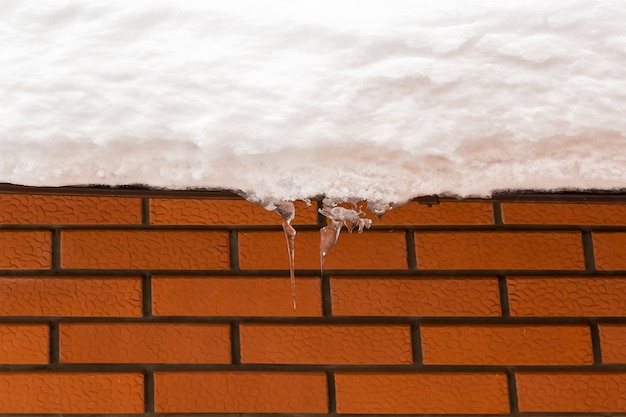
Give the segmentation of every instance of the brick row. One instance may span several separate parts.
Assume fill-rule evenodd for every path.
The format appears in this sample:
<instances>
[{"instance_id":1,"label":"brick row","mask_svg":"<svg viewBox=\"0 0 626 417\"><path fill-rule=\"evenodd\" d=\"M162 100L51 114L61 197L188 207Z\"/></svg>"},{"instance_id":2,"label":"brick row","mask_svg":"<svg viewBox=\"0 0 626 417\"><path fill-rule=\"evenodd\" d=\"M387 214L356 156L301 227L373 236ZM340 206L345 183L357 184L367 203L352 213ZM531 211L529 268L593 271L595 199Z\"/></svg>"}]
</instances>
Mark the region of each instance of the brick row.
<instances>
[{"instance_id":1,"label":"brick row","mask_svg":"<svg viewBox=\"0 0 626 417\"><path fill-rule=\"evenodd\" d=\"M336 394L336 409L339 414L505 414L510 412L509 387L506 374L501 372L342 372L335 372L333 389ZM165 372L157 371L154 376L154 409L160 413L327 413L329 409L327 376L322 372L295 372L255 371ZM145 412L144 379L142 373L128 372L0 372L0 413L34 413L131 414ZM583 413L622 412L626 406L626 372L533 372L519 371L514 374L520 412L562 412Z\"/></svg>"},{"instance_id":2,"label":"brick row","mask_svg":"<svg viewBox=\"0 0 626 417\"><path fill-rule=\"evenodd\" d=\"M502 315L500 290L497 277L401 277L333 276L330 280L331 309L334 316L366 317L498 317ZM178 276L156 275L152 277L152 313L156 316L165 316L318 317L322 316L322 283L318 277L296 277L297 311L292 308L290 283L287 277L260 277ZM143 309L142 277L112 277L78 276L66 277L0 277L0 315L22 317L140 317ZM530 277L508 276L506 282L510 314L514 317L626 317L626 277L566 277L544 276Z\"/></svg>"},{"instance_id":3,"label":"brick row","mask_svg":"<svg viewBox=\"0 0 626 417\"><path fill-rule=\"evenodd\" d=\"M63 269L119 269L225 270L231 268L229 231L170 230L63 230L61 234L60 265ZM447 232L416 232L414 236L418 270L582 270L586 268L581 232L539 232L453 231ZM342 233L339 243L328 255L325 261L325 269L374 270L407 270L408 263L405 233L401 231L373 231L361 235ZM15 270L39 270L52 268L52 233L48 231L0 230L0 269ZM284 270L289 268L283 233L270 231L241 231L239 235L239 267L244 270ZM593 232L592 237L597 270L626 270L626 261L621 248L626 245L626 232ZM319 232L303 231L298 234L296 250L296 268L301 269L320 269Z\"/></svg>"},{"instance_id":4,"label":"brick row","mask_svg":"<svg viewBox=\"0 0 626 417\"><path fill-rule=\"evenodd\" d=\"M588 325L474 324L420 324L420 340L414 340L409 324L346 324L248 323L239 324L238 353L242 364L396 365L412 364L416 348L424 365L592 365L594 361L591 332ZM231 364L233 355L231 351L231 328L228 324L176 323L116 323L112 322L86 323L68 323L61 321L59 328L60 363L69 364L93 363L186 364ZM1 324L0 329L0 364L49 364L49 326L41 324ZM602 363L626 364L625 350L626 324L600 323Z\"/></svg>"}]
</instances>

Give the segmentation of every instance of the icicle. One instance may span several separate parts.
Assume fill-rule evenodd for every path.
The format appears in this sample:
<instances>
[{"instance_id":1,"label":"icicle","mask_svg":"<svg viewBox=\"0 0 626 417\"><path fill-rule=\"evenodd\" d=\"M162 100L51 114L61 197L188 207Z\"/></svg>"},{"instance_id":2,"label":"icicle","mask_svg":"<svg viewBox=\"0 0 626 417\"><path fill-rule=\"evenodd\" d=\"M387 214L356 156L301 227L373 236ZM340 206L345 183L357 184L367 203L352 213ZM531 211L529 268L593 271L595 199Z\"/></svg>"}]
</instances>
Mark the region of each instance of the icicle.
<instances>
[{"instance_id":1,"label":"icicle","mask_svg":"<svg viewBox=\"0 0 626 417\"><path fill-rule=\"evenodd\" d=\"M290 275L294 312L296 309L296 298L295 275L295 241L296 231L291 224L291 222L295 216L295 209L293 201L283 201L275 205L274 211L280 215L282 219L282 226L286 238L289 258L290 266Z\"/></svg>"},{"instance_id":2,"label":"icicle","mask_svg":"<svg viewBox=\"0 0 626 417\"><path fill-rule=\"evenodd\" d=\"M327 199L323 200L324 207L318 211L323 215L329 219L329 224L320 229L320 264L321 274L323 275L324 262L327 254L337 243L341 230L343 225L351 233L356 227L361 234L365 228L369 229L372 223L371 219L364 218L365 215L359 208L358 211L338 206Z\"/></svg>"}]
</instances>

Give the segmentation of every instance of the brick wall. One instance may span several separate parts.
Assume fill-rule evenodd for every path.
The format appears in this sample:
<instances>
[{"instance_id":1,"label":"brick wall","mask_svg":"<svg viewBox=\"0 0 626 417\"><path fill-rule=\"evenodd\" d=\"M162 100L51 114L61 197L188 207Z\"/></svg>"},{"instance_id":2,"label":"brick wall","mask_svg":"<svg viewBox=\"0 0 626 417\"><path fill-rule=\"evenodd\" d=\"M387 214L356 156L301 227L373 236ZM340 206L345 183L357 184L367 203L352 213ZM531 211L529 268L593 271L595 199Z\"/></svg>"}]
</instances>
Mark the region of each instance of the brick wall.
<instances>
[{"instance_id":1,"label":"brick wall","mask_svg":"<svg viewBox=\"0 0 626 417\"><path fill-rule=\"evenodd\" d=\"M296 229L297 311L293 312L285 241L278 216L243 200L174 198L0 194L0 414L29 413L122 414L185 413L440 414L551 415L570 413L605 416L626 412L626 203L542 202L446 202L430 207L414 202L392 211L362 235L342 233L338 244L329 254L324 275L319 275L318 230L323 223L314 206L297 205Z\"/></svg>"}]
</instances>

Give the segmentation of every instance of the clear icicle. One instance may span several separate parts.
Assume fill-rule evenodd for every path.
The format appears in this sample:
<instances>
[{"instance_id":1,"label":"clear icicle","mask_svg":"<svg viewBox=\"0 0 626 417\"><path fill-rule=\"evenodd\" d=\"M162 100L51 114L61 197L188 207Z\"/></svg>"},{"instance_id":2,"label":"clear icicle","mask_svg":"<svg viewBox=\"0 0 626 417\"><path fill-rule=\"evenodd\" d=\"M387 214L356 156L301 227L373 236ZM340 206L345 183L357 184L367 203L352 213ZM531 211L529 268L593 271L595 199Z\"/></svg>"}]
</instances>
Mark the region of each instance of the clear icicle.
<instances>
[{"instance_id":1,"label":"clear icicle","mask_svg":"<svg viewBox=\"0 0 626 417\"><path fill-rule=\"evenodd\" d=\"M274 211L280 215L282 219L282 227L286 238L289 258L290 266L290 275L294 312L296 309L296 297L295 274L295 241L296 231L291 224L291 222L295 216L295 209L293 201L284 201L275 205Z\"/></svg>"},{"instance_id":2,"label":"clear icicle","mask_svg":"<svg viewBox=\"0 0 626 417\"><path fill-rule=\"evenodd\" d=\"M326 255L337 243L341 230L344 225L350 233L356 228L360 234L365 228L369 229L373 221L364 217L366 215L360 209L356 210L338 206L325 198L323 208L318 211L329 219L329 224L320 230L320 263L321 273L323 274L324 263Z\"/></svg>"}]
</instances>

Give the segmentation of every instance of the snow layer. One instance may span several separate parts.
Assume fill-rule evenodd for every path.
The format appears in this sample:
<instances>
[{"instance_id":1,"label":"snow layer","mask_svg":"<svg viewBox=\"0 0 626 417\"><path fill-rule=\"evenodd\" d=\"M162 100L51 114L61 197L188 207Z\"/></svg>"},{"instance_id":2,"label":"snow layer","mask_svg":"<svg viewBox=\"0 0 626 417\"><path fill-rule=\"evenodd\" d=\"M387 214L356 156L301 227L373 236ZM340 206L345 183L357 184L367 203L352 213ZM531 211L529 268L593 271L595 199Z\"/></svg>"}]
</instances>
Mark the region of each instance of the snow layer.
<instances>
[{"instance_id":1,"label":"snow layer","mask_svg":"<svg viewBox=\"0 0 626 417\"><path fill-rule=\"evenodd\" d=\"M0 11L0 182L44 186L92 184L137 184L180 189L199 187L241 190L259 199L299 199L322 194L339 199L363 198L380 201L401 201L422 194L486 195L500 189L609 189L626 187L626 2L622 0L412 1L301 1L283 0L165 1L1 0Z\"/></svg>"}]
</instances>

